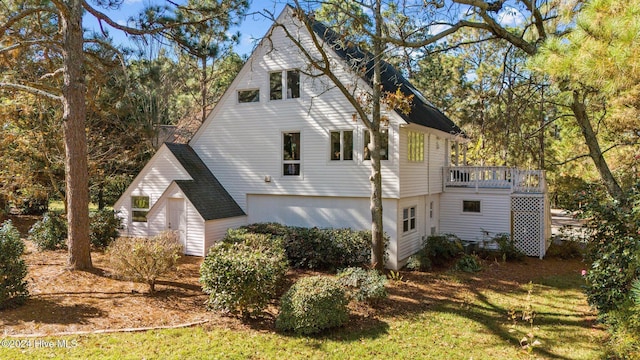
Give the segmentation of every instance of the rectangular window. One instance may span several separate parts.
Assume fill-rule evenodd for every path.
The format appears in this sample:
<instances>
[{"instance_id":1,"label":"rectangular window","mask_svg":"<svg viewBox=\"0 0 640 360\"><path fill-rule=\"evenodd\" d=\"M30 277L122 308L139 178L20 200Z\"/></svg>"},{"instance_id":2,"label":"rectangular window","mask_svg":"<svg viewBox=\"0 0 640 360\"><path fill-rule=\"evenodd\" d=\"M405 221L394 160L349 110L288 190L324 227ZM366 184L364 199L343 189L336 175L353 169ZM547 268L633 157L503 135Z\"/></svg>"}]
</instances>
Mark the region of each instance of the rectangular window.
<instances>
[{"instance_id":1,"label":"rectangular window","mask_svg":"<svg viewBox=\"0 0 640 360\"><path fill-rule=\"evenodd\" d=\"M278 100L282 99L282 72L274 72L270 73L270 100Z\"/></svg>"},{"instance_id":2,"label":"rectangular window","mask_svg":"<svg viewBox=\"0 0 640 360\"><path fill-rule=\"evenodd\" d=\"M408 131L408 160L415 162L424 162L424 134L418 132Z\"/></svg>"},{"instance_id":3,"label":"rectangular window","mask_svg":"<svg viewBox=\"0 0 640 360\"><path fill-rule=\"evenodd\" d=\"M300 98L300 75L298 70L288 70L287 73L287 99L296 98Z\"/></svg>"},{"instance_id":4,"label":"rectangular window","mask_svg":"<svg viewBox=\"0 0 640 360\"><path fill-rule=\"evenodd\" d=\"M380 129L381 147L380 152L381 160L388 160L389 152L388 150L389 148L388 144L389 140L389 134L388 129ZM364 160L370 160L370 156L368 146L370 142L370 134L368 129L364 129Z\"/></svg>"},{"instance_id":5,"label":"rectangular window","mask_svg":"<svg viewBox=\"0 0 640 360\"><path fill-rule=\"evenodd\" d=\"M300 154L301 146L301 141L300 132L284 132L283 135L283 175L288 176L299 176L301 168Z\"/></svg>"},{"instance_id":6,"label":"rectangular window","mask_svg":"<svg viewBox=\"0 0 640 360\"><path fill-rule=\"evenodd\" d=\"M146 217L149 210L150 202L148 196L131 196L132 221L133 222L148 222Z\"/></svg>"},{"instance_id":7,"label":"rectangular window","mask_svg":"<svg viewBox=\"0 0 640 360\"><path fill-rule=\"evenodd\" d=\"M430 219L433 219L434 215L434 202L432 201L430 202L429 215Z\"/></svg>"},{"instance_id":8,"label":"rectangular window","mask_svg":"<svg viewBox=\"0 0 640 360\"><path fill-rule=\"evenodd\" d=\"M353 160L353 131L332 131L330 134L331 148L331 152L330 156L331 160Z\"/></svg>"},{"instance_id":9,"label":"rectangular window","mask_svg":"<svg viewBox=\"0 0 640 360\"><path fill-rule=\"evenodd\" d=\"M414 206L415 207L404 208L403 211L403 232L407 232L413 230L415 230L416 226L416 207Z\"/></svg>"},{"instance_id":10,"label":"rectangular window","mask_svg":"<svg viewBox=\"0 0 640 360\"><path fill-rule=\"evenodd\" d=\"M286 71L271 72L269 75L270 87L270 100L279 100L283 99L283 85L286 89L286 99L300 98L300 74L299 70L288 70Z\"/></svg>"},{"instance_id":11,"label":"rectangular window","mask_svg":"<svg viewBox=\"0 0 640 360\"><path fill-rule=\"evenodd\" d=\"M239 90L238 93L238 102L241 103L259 102L259 89L254 89L252 90Z\"/></svg>"},{"instance_id":12,"label":"rectangular window","mask_svg":"<svg viewBox=\"0 0 640 360\"><path fill-rule=\"evenodd\" d=\"M472 213L480 213L481 211L481 202L478 200L463 200L463 212Z\"/></svg>"}]
</instances>

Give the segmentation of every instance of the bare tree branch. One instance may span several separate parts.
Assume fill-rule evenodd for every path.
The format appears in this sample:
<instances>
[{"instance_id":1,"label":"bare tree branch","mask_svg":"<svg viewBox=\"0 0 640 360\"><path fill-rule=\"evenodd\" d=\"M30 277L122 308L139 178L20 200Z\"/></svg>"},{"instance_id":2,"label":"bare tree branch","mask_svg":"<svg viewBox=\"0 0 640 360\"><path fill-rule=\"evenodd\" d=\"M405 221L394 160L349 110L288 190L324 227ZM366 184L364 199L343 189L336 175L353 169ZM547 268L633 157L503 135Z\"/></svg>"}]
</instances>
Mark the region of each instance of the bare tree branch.
<instances>
[{"instance_id":1,"label":"bare tree branch","mask_svg":"<svg viewBox=\"0 0 640 360\"><path fill-rule=\"evenodd\" d=\"M62 97L34 87L19 84L9 83L0 82L0 88L3 88L23 91L29 93L40 96L43 96L56 101L62 101Z\"/></svg>"},{"instance_id":2,"label":"bare tree branch","mask_svg":"<svg viewBox=\"0 0 640 360\"><path fill-rule=\"evenodd\" d=\"M6 20L4 24L0 25L0 39L5 36L6 31L10 28L17 22L33 14L44 12L55 14L58 13L56 9L48 7L36 7L34 8L28 9L21 12Z\"/></svg>"}]
</instances>

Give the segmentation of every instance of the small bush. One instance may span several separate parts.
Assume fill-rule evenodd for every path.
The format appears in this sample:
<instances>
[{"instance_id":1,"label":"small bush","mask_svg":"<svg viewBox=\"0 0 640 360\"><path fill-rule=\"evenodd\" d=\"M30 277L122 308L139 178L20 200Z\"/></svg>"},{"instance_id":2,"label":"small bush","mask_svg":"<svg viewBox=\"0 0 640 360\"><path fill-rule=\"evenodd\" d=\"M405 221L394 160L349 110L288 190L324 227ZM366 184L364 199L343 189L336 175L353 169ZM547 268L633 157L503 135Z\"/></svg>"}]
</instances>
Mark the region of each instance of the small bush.
<instances>
[{"instance_id":1,"label":"small bush","mask_svg":"<svg viewBox=\"0 0 640 360\"><path fill-rule=\"evenodd\" d=\"M132 238L122 237L117 239L110 244L107 250L111 266L117 275L130 280L138 282L144 282L148 284L150 293L155 292L155 283L158 278L169 271L175 268L178 259L183 250L177 236L174 232L165 232L156 236L147 238Z\"/></svg>"},{"instance_id":2,"label":"small bush","mask_svg":"<svg viewBox=\"0 0 640 360\"><path fill-rule=\"evenodd\" d=\"M387 297L385 286L387 279L383 274L374 269L368 270L358 267L350 267L340 271L337 276L339 283L344 286L348 297L357 301L361 301L374 302Z\"/></svg>"},{"instance_id":3,"label":"small bush","mask_svg":"<svg viewBox=\"0 0 640 360\"><path fill-rule=\"evenodd\" d=\"M526 256L523 252L516 247L515 241L509 234L504 233L498 234L494 237L485 241L485 245L494 244L498 249L485 248L481 253L484 258L495 259L499 259L503 261L519 261L525 258Z\"/></svg>"},{"instance_id":4,"label":"small bush","mask_svg":"<svg viewBox=\"0 0 640 360\"><path fill-rule=\"evenodd\" d=\"M465 254L462 258L458 259L454 267L455 270L471 273L480 272L482 268L480 261L477 255L471 255Z\"/></svg>"},{"instance_id":5,"label":"small bush","mask_svg":"<svg viewBox=\"0 0 640 360\"><path fill-rule=\"evenodd\" d=\"M284 279L288 266L284 250L279 239L266 234L260 234L248 233L244 230L230 230L223 241L211 248L200 269L200 280L204 292L210 295L208 306L213 309L242 314L246 316L261 312L264 308L276 295L279 286Z\"/></svg>"},{"instance_id":6,"label":"small bush","mask_svg":"<svg viewBox=\"0 0 640 360\"><path fill-rule=\"evenodd\" d=\"M343 288L335 279L324 276L313 276L300 279L282 296L280 313L276 320L276 329L283 331L292 331L298 334L313 334L329 328L342 326L348 319L347 299Z\"/></svg>"},{"instance_id":7,"label":"small bush","mask_svg":"<svg viewBox=\"0 0 640 360\"><path fill-rule=\"evenodd\" d=\"M424 250L422 250L417 253L409 257L407 264L405 266L406 269L412 271L419 271L423 272L431 270L432 266L431 261Z\"/></svg>"},{"instance_id":8,"label":"small bush","mask_svg":"<svg viewBox=\"0 0 640 360\"><path fill-rule=\"evenodd\" d=\"M49 212L44 214L42 219L34 224L29 231L28 239L35 243L39 250L54 250L64 247L67 237L67 223L64 217L60 214L52 212Z\"/></svg>"},{"instance_id":9,"label":"small bush","mask_svg":"<svg viewBox=\"0 0 640 360\"><path fill-rule=\"evenodd\" d=\"M443 235L437 235L429 236L424 243L424 251L426 252L426 256L430 259L431 263L438 266L445 265L447 262L464 253L464 249L459 238L451 234L447 234Z\"/></svg>"},{"instance_id":10,"label":"small bush","mask_svg":"<svg viewBox=\"0 0 640 360\"><path fill-rule=\"evenodd\" d=\"M27 282L24 280L27 275L27 267L22 257L24 249L24 244L18 231L9 220L3 223L2 227L0 227L0 309L6 308L21 304L28 296Z\"/></svg>"},{"instance_id":11,"label":"small bush","mask_svg":"<svg viewBox=\"0 0 640 360\"><path fill-rule=\"evenodd\" d=\"M118 230L122 229L122 219L112 210L100 210L90 214L90 239L93 246L100 249L105 248L119 236Z\"/></svg>"}]
</instances>

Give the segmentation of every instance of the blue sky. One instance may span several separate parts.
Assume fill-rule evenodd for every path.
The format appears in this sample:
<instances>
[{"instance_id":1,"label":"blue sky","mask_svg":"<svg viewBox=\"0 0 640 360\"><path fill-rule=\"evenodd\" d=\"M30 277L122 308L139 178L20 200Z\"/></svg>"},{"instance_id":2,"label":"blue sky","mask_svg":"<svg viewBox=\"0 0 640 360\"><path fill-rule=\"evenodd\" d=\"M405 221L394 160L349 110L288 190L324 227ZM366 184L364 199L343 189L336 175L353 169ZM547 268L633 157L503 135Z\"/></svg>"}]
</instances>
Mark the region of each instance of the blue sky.
<instances>
[{"instance_id":1,"label":"blue sky","mask_svg":"<svg viewBox=\"0 0 640 360\"><path fill-rule=\"evenodd\" d=\"M231 29L233 33L239 31L241 35L240 44L235 46L235 50L241 55L249 55L255 43L255 39L260 39L266 32L272 22L260 15L248 15L238 28ZM134 17L146 6L150 4L162 4L164 0L125 0L118 10L106 10L102 8L95 8L108 15L113 20L121 24L126 24L128 18ZM283 1L263 0L252 0L250 9L247 14L251 14L266 9L272 12L277 16L284 7ZM109 27L107 24L103 23L103 28L108 31L109 35L113 38L115 43L126 45L129 41L126 35L121 31ZM100 32L100 28L95 17L88 13L84 18L83 24L86 29ZM90 0L91 5L95 6Z\"/></svg>"}]
</instances>

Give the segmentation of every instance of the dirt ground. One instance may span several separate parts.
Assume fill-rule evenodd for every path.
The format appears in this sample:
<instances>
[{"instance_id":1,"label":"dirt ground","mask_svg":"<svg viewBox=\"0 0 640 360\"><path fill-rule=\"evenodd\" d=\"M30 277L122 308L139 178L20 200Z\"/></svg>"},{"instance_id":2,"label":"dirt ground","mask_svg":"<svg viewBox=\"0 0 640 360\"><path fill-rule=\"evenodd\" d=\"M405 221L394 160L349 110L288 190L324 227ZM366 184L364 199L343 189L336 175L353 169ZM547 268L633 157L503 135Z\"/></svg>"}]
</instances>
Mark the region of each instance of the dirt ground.
<instances>
[{"instance_id":1,"label":"dirt ground","mask_svg":"<svg viewBox=\"0 0 640 360\"><path fill-rule=\"evenodd\" d=\"M29 268L28 280L30 297L24 305L17 308L0 311L0 336L33 334L48 335L62 333L170 326L206 321L208 325L229 328L249 327L272 332L277 309L274 304L268 308L264 317L247 323L235 318L208 311L205 305L208 296L202 292L199 282L199 267L203 258L186 256L181 258L176 271L160 280L156 286L156 295L147 294L147 285L116 279L111 272L106 256L100 252L92 252L92 259L95 270L91 272L71 271L66 269L66 250L39 252L32 243L28 242L25 258ZM400 316L406 312L417 312L428 307L438 301L464 301L469 291L488 289L509 291L540 277L570 273L579 274L584 265L578 260L565 260L550 258L543 260L528 258L522 262L507 263L486 261L482 272L475 275L465 275L466 281L454 281L441 275L446 269L423 273L401 272L402 282L388 282L389 298L377 305L353 305L349 327L361 328L381 317ZM296 278L309 274L297 271L287 275L290 285ZM20 229L27 226L15 223Z\"/></svg>"}]
</instances>

